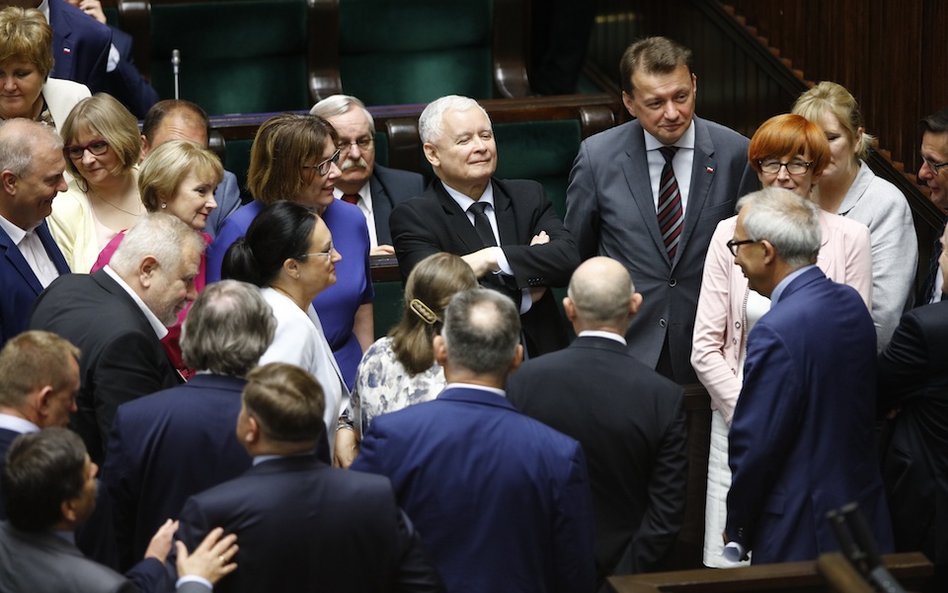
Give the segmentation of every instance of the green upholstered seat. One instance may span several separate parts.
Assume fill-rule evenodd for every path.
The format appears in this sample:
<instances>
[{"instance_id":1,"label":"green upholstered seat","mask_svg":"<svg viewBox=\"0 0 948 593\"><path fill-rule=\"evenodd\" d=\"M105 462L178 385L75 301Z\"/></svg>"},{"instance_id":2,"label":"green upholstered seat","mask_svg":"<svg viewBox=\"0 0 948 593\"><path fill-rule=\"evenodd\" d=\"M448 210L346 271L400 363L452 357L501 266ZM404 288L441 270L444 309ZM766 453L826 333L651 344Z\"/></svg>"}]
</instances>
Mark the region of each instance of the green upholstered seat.
<instances>
[{"instance_id":1,"label":"green upholstered seat","mask_svg":"<svg viewBox=\"0 0 948 593\"><path fill-rule=\"evenodd\" d=\"M181 62L179 79L180 97L198 103L210 114L265 112L305 109L311 105L307 84L307 0L229 0L197 2L183 4L152 2L150 18L150 70L152 83L162 98L174 97L171 57L173 48L180 50Z\"/></svg>"},{"instance_id":2,"label":"green upholstered seat","mask_svg":"<svg viewBox=\"0 0 948 593\"><path fill-rule=\"evenodd\" d=\"M373 305L375 339L386 336L389 331L402 318L404 293L402 281L385 281L383 282L374 282L375 297Z\"/></svg>"}]
</instances>

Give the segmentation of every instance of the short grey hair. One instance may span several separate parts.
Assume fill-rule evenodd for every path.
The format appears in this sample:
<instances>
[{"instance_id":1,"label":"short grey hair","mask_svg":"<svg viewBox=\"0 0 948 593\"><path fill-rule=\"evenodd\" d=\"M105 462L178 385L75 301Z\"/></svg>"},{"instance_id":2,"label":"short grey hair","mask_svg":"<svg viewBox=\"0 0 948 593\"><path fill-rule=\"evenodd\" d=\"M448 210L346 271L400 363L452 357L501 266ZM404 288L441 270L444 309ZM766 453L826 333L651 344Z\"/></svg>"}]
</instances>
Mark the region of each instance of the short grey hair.
<instances>
[{"instance_id":1,"label":"short grey hair","mask_svg":"<svg viewBox=\"0 0 948 593\"><path fill-rule=\"evenodd\" d=\"M34 151L42 139L48 141L47 148L61 153L63 146L63 140L54 128L25 118L16 118L0 122L0 171L8 170L19 177L30 173Z\"/></svg>"},{"instance_id":2,"label":"short grey hair","mask_svg":"<svg viewBox=\"0 0 948 593\"><path fill-rule=\"evenodd\" d=\"M738 211L744 212L743 228L747 238L756 241L767 240L772 244L783 261L794 269L815 263L821 243L821 233L818 208L810 201L788 190L781 188L770 187L741 197L737 204Z\"/></svg>"},{"instance_id":3,"label":"short grey hair","mask_svg":"<svg viewBox=\"0 0 948 593\"><path fill-rule=\"evenodd\" d=\"M209 285L202 291L194 302L183 325L180 343L184 361L192 368L210 371L217 374L243 377L258 364L260 357L272 343L276 327L276 320L269 305L265 300L256 286L235 280L223 280Z\"/></svg>"},{"instance_id":4,"label":"short grey hair","mask_svg":"<svg viewBox=\"0 0 948 593\"><path fill-rule=\"evenodd\" d=\"M575 306L577 316L584 321L599 324L623 323L629 315L629 306L635 290L633 282L626 268L614 260L616 273L600 274L583 273L580 268L572 276L566 293Z\"/></svg>"},{"instance_id":5,"label":"short grey hair","mask_svg":"<svg viewBox=\"0 0 948 593\"><path fill-rule=\"evenodd\" d=\"M423 144L432 143L438 140L443 132L443 116L448 111L466 111L473 108L479 109L490 122L488 114L478 102L471 98L457 95L448 95L435 100L427 105L420 116L418 125L420 138Z\"/></svg>"},{"instance_id":6,"label":"short grey hair","mask_svg":"<svg viewBox=\"0 0 948 593\"><path fill-rule=\"evenodd\" d=\"M327 97L317 102L310 110L310 114L328 120L334 116L346 114L353 107L361 108L368 120L371 132L375 129L374 119L372 115L365 106L363 102L354 96L338 94Z\"/></svg>"},{"instance_id":7,"label":"short grey hair","mask_svg":"<svg viewBox=\"0 0 948 593\"><path fill-rule=\"evenodd\" d=\"M206 245L200 234L175 216L158 212L145 214L135 226L130 229L111 258L109 265L118 275L124 278L136 275L142 260L149 255L155 257L162 268L177 269L183 258L183 254L191 252L202 253Z\"/></svg>"},{"instance_id":8,"label":"short grey hair","mask_svg":"<svg viewBox=\"0 0 948 593\"><path fill-rule=\"evenodd\" d=\"M450 364L480 374L506 374L511 364L520 340L521 323L517 308L509 298L495 291L482 288L476 288L457 293L451 300L445 312L445 319L442 333Z\"/></svg>"}]
</instances>

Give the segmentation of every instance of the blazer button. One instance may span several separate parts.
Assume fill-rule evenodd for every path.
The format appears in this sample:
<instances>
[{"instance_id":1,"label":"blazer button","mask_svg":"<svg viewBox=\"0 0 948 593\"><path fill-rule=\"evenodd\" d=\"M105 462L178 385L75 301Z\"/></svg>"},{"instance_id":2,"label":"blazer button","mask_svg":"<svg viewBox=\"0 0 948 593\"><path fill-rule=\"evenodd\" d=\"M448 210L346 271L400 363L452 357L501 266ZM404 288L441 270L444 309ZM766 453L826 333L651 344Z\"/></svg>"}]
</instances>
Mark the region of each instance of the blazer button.
<instances>
[{"instance_id":1,"label":"blazer button","mask_svg":"<svg viewBox=\"0 0 948 593\"><path fill-rule=\"evenodd\" d=\"M659 321L659 324L661 328L665 328L667 324L665 319L663 318L662 317Z\"/></svg>"},{"instance_id":2,"label":"blazer button","mask_svg":"<svg viewBox=\"0 0 948 593\"><path fill-rule=\"evenodd\" d=\"M668 281L668 285L671 287L675 287L677 284L677 279L673 278L672 278Z\"/></svg>"},{"instance_id":3,"label":"blazer button","mask_svg":"<svg viewBox=\"0 0 948 593\"><path fill-rule=\"evenodd\" d=\"M740 320L735 322L735 327L739 329L741 326Z\"/></svg>"}]
</instances>

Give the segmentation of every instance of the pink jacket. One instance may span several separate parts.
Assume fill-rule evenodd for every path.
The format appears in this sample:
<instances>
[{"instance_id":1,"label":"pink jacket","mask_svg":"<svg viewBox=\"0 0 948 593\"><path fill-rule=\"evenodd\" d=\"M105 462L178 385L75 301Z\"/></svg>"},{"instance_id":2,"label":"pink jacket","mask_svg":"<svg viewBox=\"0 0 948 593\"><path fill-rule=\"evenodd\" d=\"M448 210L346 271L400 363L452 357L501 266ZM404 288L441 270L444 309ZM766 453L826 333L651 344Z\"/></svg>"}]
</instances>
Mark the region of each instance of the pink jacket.
<instances>
[{"instance_id":1,"label":"pink jacket","mask_svg":"<svg viewBox=\"0 0 948 593\"><path fill-rule=\"evenodd\" d=\"M705 263L694 328L694 339L691 361L699 379L711 395L711 408L720 410L729 425L742 387L738 376L738 360L746 345L746 303L749 290L747 280L725 244L733 237L737 216L719 222L712 237ZM860 293L868 309L871 305L871 252L869 230L865 225L834 214L820 211L822 242L816 265L832 280L850 285Z\"/></svg>"}]
</instances>

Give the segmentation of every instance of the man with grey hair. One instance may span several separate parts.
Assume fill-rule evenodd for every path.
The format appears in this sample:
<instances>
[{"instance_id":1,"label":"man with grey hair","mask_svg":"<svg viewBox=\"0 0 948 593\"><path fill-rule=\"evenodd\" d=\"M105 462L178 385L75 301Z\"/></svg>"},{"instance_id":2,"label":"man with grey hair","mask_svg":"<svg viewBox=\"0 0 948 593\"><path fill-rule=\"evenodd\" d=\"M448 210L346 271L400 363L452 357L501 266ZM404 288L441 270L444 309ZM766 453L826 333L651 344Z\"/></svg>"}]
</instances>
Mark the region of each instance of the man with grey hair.
<instances>
[{"instance_id":1,"label":"man with grey hair","mask_svg":"<svg viewBox=\"0 0 948 593\"><path fill-rule=\"evenodd\" d=\"M825 514L857 501L882 552L892 551L891 527L874 443L876 353L874 323L859 294L851 287L829 281L815 263L822 238L815 204L787 190L771 187L741 198L733 239L727 243L752 289L771 299L771 309L755 323L748 339L743 383L729 435L729 463L733 476L727 500L726 557L734 561L753 551L752 561L759 564L811 560L839 547Z\"/></svg>"},{"instance_id":2,"label":"man with grey hair","mask_svg":"<svg viewBox=\"0 0 948 593\"><path fill-rule=\"evenodd\" d=\"M136 226L129 230L107 266L92 274L67 274L55 280L37 300L30 321L30 327L56 333L73 342L84 354L80 363L81 388L77 400L78 411L72 419L72 426L82 437L93 460L100 464L116 407L122 403L181 383L181 378L170 363L159 341L176 320L180 311L195 299L194 279L198 273L205 241L177 217L158 213L143 216Z\"/></svg>"},{"instance_id":3,"label":"man with grey hair","mask_svg":"<svg viewBox=\"0 0 948 593\"><path fill-rule=\"evenodd\" d=\"M366 218L372 255L391 255L395 253L389 228L389 218L393 208L408 199L421 194L424 188L423 177L418 173L387 168L376 163L376 149L374 139L374 118L358 98L346 95L333 95L316 103L310 110L310 114L322 117L331 123L339 135L338 148L342 151L343 159L339 165L342 174L335 182L334 194L336 198L358 206Z\"/></svg>"},{"instance_id":4,"label":"man with grey hair","mask_svg":"<svg viewBox=\"0 0 948 593\"><path fill-rule=\"evenodd\" d=\"M375 418L364 438L361 451L351 469L386 475L391 481L399 502L416 526L450 592L509 591L513 582L522 591L592 591L595 584L593 513L585 459L579 443L516 411L505 397L504 386L509 374L519 366L522 358L517 310L510 300L496 292L480 288L456 294L446 309L443 332L433 340L436 360L443 366L448 385L437 399Z\"/></svg>"},{"instance_id":5,"label":"man with grey hair","mask_svg":"<svg viewBox=\"0 0 948 593\"><path fill-rule=\"evenodd\" d=\"M37 297L58 276L69 272L68 265L50 233L46 220L51 212L53 200L58 193L67 189L63 174L65 167L62 138L51 128L23 118L0 122L0 287L0 347L13 336L26 329L30 310Z\"/></svg>"},{"instance_id":6,"label":"man with grey hair","mask_svg":"<svg viewBox=\"0 0 948 593\"><path fill-rule=\"evenodd\" d=\"M624 333L643 302L623 264L605 257L594 257L581 264L572 276L563 307L578 337L568 348L527 361L508 381L508 399L524 413L579 441L588 459L596 520L596 570L601 581L607 576L658 570L675 540L683 521L687 472L682 388L638 361L628 350Z\"/></svg>"},{"instance_id":7,"label":"man with grey hair","mask_svg":"<svg viewBox=\"0 0 948 593\"><path fill-rule=\"evenodd\" d=\"M482 285L506 294L519 308L528 355L534 356L564 347L567 342L565 328L549 287L565 285L579 261L573 240L555 213L540 184L529 180L498 180L493 177L497 164L497 150L490 120L483 108L470 98L452 95L438 99L427 106L419 119L419 129L426 157L438 177L421 196L394 208L390 221L395 250L403 276L407 277L417 263L431 254L442 251L459 255L471 266Z\"/></svg>"},{"instance_id":8,"label":"man with grey hair","mask_svg":"<svg viewBox=\"0 0 948 593\"><path fill-rule=\"evenodd\" d=\"M200 372L187 383L120 405L112 424L102 479L110 499L120 566L123 570L144 552L153 533L167 518L176 518L187 497L239 475L250 466L250 458L234 437L233 430L240 408L240 394L246 383L244 377L253 368L272 341L276 325L271 309L255 286L232 280L225 280L207 286L194 302L183 328L181 344L185 362Z\"/></svg>"}]
</instances>

